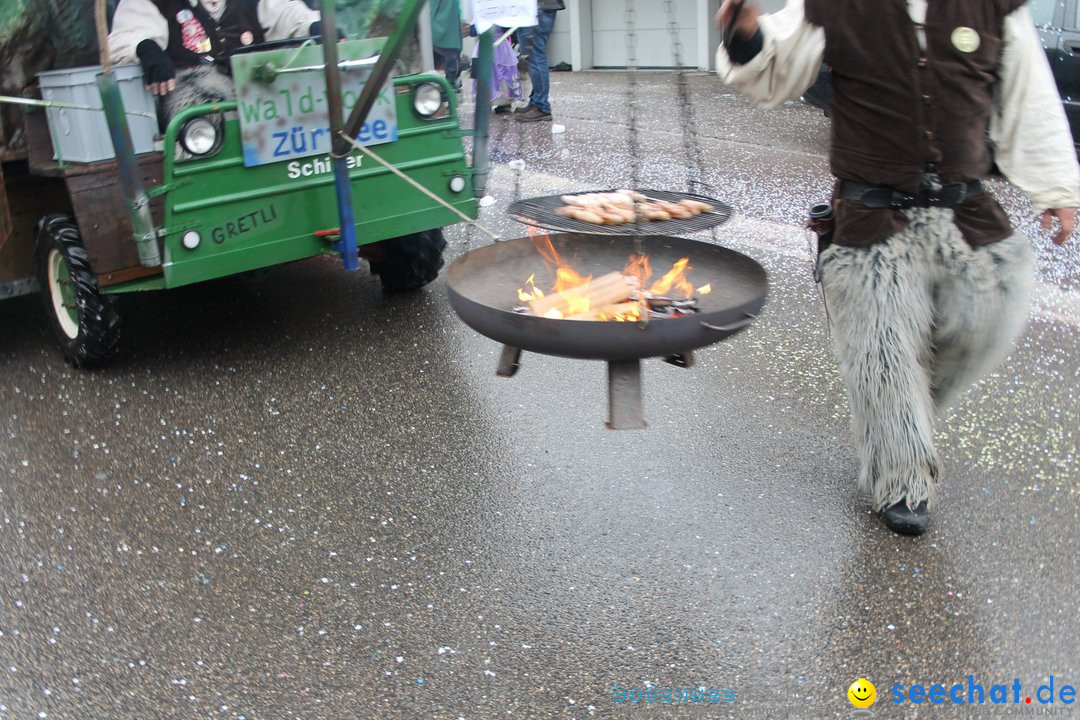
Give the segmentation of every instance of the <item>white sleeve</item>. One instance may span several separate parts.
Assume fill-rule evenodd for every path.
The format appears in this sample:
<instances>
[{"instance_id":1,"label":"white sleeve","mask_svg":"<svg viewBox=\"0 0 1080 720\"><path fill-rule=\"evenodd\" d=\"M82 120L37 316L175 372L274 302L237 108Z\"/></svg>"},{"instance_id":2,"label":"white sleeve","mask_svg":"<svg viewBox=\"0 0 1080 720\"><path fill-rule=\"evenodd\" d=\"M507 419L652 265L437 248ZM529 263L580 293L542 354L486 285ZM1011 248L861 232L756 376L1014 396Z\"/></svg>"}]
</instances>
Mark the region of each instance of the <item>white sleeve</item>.
<instances>
[{"instance_id":1,"label":"white sleeve","mask_svg":"<svg viewBox=\"0 0 1080 720\"><path fill-rule=\"evenodd\" d=\"M788 100L798 98L817 78L824 53L824 30L806 21L803 10L803 0L789 0L784 8L776 13L763 15L758 19L763 38L763 46L760 52L745 65L732 64L723 45L718 48L716 58L717 73L726 84L733 85L754 104L766 107L775 107Z\"/></svg>"},{"instance_id":2,"label":"white sleeve","mask_svg":"<svg viewBox=\"0 0 1080 720\"><path fill-rule=\"evenodd\" d=\"M114 13L112 29L108 39L109 56L112 63L138 63L136 49L139 43L147 39L154 40L164 51L168 46L169 32L168 23L151 0L120 0Z\"/></svg>"},{"instance_id":3,"label":"white sleeve","mask_svg":"<svg viewBox=\"0 0 1080 720\"><path fill-rule=\"evenodd\" d=\"M1005 18L1004 43L995 110L991 117L990 132L996 163L1006 178L1029 196L1035 211L1080 206L1080 172L1069 126L1043 47L1027 8L1023 6Z\"/></svg>"},{"instance_id":4,"label":"white sleeve","mask_svg":"<svg viewBox=\"0 0 1080 720\"><path fill-rule=\"evenodd\" d=\"M260 0L257 10L258 14L258 19L266 34L264 38L268 41L278 40L307 35L311 24L320 20L320 13L307 7L305 3L300 0Z\"/></svg>"}]
</instances>

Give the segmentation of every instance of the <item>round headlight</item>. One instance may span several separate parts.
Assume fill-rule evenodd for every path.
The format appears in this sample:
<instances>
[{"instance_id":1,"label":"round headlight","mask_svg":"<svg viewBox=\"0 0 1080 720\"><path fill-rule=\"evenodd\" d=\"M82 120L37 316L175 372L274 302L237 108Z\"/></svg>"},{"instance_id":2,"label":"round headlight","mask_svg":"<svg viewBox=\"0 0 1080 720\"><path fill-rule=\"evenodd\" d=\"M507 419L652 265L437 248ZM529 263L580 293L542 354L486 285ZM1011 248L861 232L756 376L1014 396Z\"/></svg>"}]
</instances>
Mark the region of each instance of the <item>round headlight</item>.
<instances>
[{"instance_id":1,"label":"round headlight","mask_svg":"<svg viewBox=\"0 0 1080 720\"><path fill-rule=\"evenodd\" d=\"M194 250L201 244L201 236L196 230L189 230L182 235L182 246L189 250Z\"/></svg>"},{"instance_id":2,"label":"round headlight","mask_svg":"<svg viewBox=\"0 0 1080 720\"><path fill-rule=\"evenodd\" d=\"M196 117L185 124L180 132L180 142L187 151L195 155L206 155L217 149L219 138L219 133L215 124L205 117Z\"/></svg>"},{"instance_id":3,"label":"round headlight","mask_svg":"<svg viewBox=\"0 0 1080 720\"><path fill-rule=\"evenodd\" d=\"M437 113L441 107L443 102L443 96L442 91L439 86L431 83L423 83L415 87L413 91L413 103L415 111L421 116L426 118L431 117Z\"/></svg>"}]
</instances>

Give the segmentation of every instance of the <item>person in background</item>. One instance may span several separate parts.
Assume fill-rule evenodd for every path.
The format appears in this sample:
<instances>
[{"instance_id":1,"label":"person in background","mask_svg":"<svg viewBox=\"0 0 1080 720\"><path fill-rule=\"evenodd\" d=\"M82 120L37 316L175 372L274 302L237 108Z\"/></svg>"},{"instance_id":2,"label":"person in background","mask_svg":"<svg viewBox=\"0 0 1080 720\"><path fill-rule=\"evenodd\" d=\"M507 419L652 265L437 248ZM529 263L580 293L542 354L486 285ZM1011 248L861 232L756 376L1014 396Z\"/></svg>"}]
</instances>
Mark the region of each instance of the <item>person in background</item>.
<instances>
[{"instance_id":1,"label":"person in background","mask_svg":"<svg viewBox=\"0 0 1080 720\"><path fill-rule=\"evenodd\" d=\"M507 33L508 29L493 25L492 32L495 39L492 80L492 107L494 114L509 114L513 101L525 99L518 69L518 56ZM475 60L479 50L479 42L473 49L472 56L474 60L472 67L476 67ZM474 78L474 95L476 95L476 83Z\"/></svg>"},{"instance_id":2,"label":"person in background","mask_svg":"<svg viewBox=\"0 0 1080 720\"><path fill-rule=\"evenodd\" d=\"M431 22L433 48L448 81L455 91L461 91L460 68L463 47L462 38L462 21L460 0L429 0L429 7Z\"/></svg>"},{"instance_id":3,"label":"person in background","mask_svg":"<svg viewBox=\"0 0 1080 720\"><path fill-rule=\"evenodd\" d=\"M1053 242L1062 246L1074 231L1080 196L1080 171L1067 122L1042 44L1024 0L873 2L869 0L790 0L780 12L762 16L753 4L724 0L717 22L734 33L717 54L718 75L760 105L773 106L798 97L817 79L823 61L831 66L833 98L830 164L834 177L832 238L818 260L831 323L835 355L848 392L856 443L861 455L860 486L871 494L872 508L891 531L915 536L924 533L942 469L935 443L935 421L970 386L1004 359L1024 327L1034 285L1032 246L981 183L995 162L1008 180L1027 194L1045 229L1058 225Z\"/></svg>"},{"instance_id":4,"label":"person in background","mask_svg":"<svg viewBox=\"0 0 1080 720\"><path fill-rule=\"evenodd\" d=\"M229 77L229 53L233 50L262 42L321 34L320 15L300 0L120 0L116 8L108 41L111 61L116 63L137 62L141 64L145 81L153 94L163 96L166 121L181 109L197 104L217 102L234 98L234 85Z\"/></svg>"},{"instance_id":5,"label":"person in background","mask_svg":"<svg viewBox=\"0 0 1080 720\"><path fill-rule=\"evenodd\" d=\"M550 83L549 75L550 71L547 53L547 44L553 28L557 12L566 8L563 0L539 0L538 7L537 26L520 28L521 46L528 55L529 71L532 88L528 106L515 111L515 119L522 122L552 121L552 110L549 99Z\"/></svg>"}]
</instances>

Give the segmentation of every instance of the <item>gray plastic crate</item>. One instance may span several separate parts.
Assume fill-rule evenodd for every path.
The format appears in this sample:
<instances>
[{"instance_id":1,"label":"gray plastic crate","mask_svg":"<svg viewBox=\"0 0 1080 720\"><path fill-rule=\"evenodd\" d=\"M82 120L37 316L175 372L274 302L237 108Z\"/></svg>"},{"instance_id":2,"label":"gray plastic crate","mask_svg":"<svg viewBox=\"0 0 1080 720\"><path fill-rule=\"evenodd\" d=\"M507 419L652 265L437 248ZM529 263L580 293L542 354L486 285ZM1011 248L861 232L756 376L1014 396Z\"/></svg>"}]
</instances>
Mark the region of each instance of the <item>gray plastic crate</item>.
<instances>
[{"instance_id":1,"label":"gray plastic crate","mask_svg":"<svg viewBox=\"0 0 1080 720\"><path fill-rule=\"evenodd\" d=\"M46 111L54 145L54 158L67 162L81 162L86 163L112 159L115 155L104 112L100 110L84 110L52 107ZM120 65L112 67L120 89L135 153L139 154L153 151L155 138L158 134L154 98L144 85L140 65ZM102 71L101 66L88 66L40 73L38 77L43 99L100 108L102 104L96 78Z\"/></svg>"}]
</instances>

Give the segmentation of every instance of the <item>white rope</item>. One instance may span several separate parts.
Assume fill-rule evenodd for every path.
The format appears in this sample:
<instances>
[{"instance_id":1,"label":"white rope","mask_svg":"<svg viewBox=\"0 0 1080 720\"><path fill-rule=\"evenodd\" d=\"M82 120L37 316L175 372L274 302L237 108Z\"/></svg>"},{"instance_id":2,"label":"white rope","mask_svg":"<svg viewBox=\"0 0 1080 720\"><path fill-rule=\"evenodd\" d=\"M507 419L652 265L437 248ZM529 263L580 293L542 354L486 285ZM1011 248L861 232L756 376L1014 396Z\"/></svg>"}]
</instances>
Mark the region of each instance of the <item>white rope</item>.
<instances>
[{"instance_id":1,"label":"white rope","mask_svg":"<svg viewBox=\"0 0 1080 720\"><path fill-rule=\"evenodd\" d=\"M340 135L360 151L386 168L406 182L461 218L466 222L485 233L494 240L499 241L501 237L468 216L413 179L366 147L360 144L353 138L349 136L342 130Z\"/></svg>"}]
</instances>

